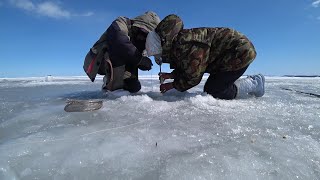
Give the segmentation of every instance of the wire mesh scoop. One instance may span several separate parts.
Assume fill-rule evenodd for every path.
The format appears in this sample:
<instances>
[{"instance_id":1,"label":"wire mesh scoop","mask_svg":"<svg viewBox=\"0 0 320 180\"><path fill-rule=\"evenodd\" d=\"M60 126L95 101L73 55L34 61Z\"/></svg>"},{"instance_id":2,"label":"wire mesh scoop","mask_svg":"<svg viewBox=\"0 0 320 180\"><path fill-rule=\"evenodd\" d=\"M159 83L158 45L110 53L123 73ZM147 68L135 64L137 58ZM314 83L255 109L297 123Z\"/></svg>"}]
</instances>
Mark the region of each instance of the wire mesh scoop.
<instances>
[{"instance_id":1,"label":"wire mesh scoop","mask_svg":"<svg viewBox=\"0 0 320 180\"><path fill-rule=\"evenodd\" d=\"M101 100L80 100L68 99L66 103L68 103L67 104L64 109L67 112L85 112L92 111L100 109L103 105L103 101Z\"/></svg>"}]
</instances>

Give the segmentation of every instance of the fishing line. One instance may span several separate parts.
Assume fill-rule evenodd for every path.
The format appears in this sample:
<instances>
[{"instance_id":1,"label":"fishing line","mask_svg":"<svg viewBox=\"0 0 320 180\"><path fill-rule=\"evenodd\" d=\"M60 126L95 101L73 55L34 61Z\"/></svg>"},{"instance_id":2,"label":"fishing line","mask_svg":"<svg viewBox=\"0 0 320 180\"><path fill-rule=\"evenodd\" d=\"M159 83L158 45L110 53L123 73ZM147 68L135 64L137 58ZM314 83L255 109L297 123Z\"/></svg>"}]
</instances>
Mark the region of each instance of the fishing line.
<instances>
[{"instance_id":1,"label":"fishing line","mask_svg":"<svg viewBox=\"0 0 320 180\"><path fill-rule=\"evenodd\" d=\"M152 93L154 89L153 88L153 84L152 80L154 79L152 79L153 73L152 75L152 70L149 71L151 71L150 74L151 78L150 76L151 83L150 81L152 88Z\"/></svg>"},{"instance_id":2,"label":"fishing line","mask_svg":"<svg viewBox=\"0 0 320 180\"><path fill-rule=\"evenodd\" d=\"M50 140L51 139L46 139L39 141L31 141L20 143L14 143L6 145L3 145L8 147L0 147L0 149L6 149L11 147L9 146L19 145L36 144L40 144L56 142L60 141L71 140L76 139L82 137L86 137L92 135L98 134L104 132L113 130L120 129L132 126L143 123L147 121L149 120L146 120L146 121L142 121L134 123L127 125L122 126L113 128L108 128L91 132L89 133L82 134L77 136L62 138L58 138Z\"/></svg>"}]
</instances>

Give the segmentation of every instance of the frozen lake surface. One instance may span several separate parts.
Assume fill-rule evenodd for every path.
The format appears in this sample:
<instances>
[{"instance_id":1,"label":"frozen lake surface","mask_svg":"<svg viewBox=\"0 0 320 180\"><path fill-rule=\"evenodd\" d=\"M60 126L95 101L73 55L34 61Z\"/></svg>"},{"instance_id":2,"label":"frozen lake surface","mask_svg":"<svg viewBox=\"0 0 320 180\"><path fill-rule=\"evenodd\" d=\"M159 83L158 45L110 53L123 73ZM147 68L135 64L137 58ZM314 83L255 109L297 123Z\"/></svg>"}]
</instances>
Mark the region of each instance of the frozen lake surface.
<instances>
[{"instance_id":1,"label":"frozen lake surface","mask_svg":"<svg viewBox=\"0 0 320 180\"><path fill-rule=\"evenodd\" d=\"M123 90L105 94L100 91L102 83L101 77L93 84L85 77L53 77L48 79L40 78L0 79L0 179L60 179L64 180L79 179L229 179L320 179L320 98L281 89L287 88L310 93L320 94L320 78L294 78L266 77L266 93L264 97L229 101L215 99L202 92L204 82L185 93L170 91L162 96L159 92L159 84L157 79L144 77L141 81L143 87L139 93L131 95ZM103 107L99 110L91 112L79 112L68 113L63 110L67 99L103 99Z\"/></svg>"}]
</instances>

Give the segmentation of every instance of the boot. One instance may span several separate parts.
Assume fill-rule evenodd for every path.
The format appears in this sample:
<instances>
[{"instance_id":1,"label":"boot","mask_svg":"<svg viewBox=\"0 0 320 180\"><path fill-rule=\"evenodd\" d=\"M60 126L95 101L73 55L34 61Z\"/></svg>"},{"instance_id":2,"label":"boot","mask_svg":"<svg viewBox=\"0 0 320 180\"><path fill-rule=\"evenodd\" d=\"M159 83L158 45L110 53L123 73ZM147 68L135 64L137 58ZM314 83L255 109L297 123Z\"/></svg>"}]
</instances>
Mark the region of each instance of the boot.
<instances>
[{"instance_id":1,"label":"boot","mask_svg":"<svg viewBox=\"0 0 320 180\"><path fill-rule=\"evenodd\" d=\"M124 79L124 84L123 89L129 91L130 93L134 93L138 92L141 88L141 85L139 80L135 78L126 78L128 79Z\"/></svg>"},{"instance_id":2,"label":"boot","mask_svg":"<svg viewBox=\"0 0 320 180\"><path fill-rule=\"evenodd\" d=\"M259 75L248 76L247 78L239 79L233 84L235 84L237 88L237 92L236 99L239 99L248 98L254 95L256 97L261 97L264 95L265 91L265 79L263 75L261 74L257 74Z\"/></svg>"},{"instance_id":3,"label":"boot","mask_svg":"<svg viewBox=\"0 0 320 180\"><path fill-rule=\"evenodd\" d=\"M107 86L110 81L110 78L108 78L108 75L106 75L103 77L103 81L102 90L108 90Z\"/></svg>"},{"instance_id":4,"label":"boot","mask_svg":"<svg viewBox=\"0 0 320 180\"><path fill-rule=\"evenodd\" d=\"M123 89L129 91L130 93L134 93L138 92L141 88L141 86L140 81L139 81L137 76L132 73L128 71L125 71L123 78Z\"/></svg>"}]
</instances>

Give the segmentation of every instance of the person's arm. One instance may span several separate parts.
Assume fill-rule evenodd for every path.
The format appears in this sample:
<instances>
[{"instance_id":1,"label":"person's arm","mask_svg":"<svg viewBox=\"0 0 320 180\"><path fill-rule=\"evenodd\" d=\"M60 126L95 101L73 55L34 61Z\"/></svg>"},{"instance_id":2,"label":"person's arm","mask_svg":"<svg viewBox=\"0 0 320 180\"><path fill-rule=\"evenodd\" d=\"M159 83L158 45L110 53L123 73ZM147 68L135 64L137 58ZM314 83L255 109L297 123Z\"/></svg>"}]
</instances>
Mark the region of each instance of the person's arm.
<instances>
[{"instance_id":1,"label":"person's arm","mask_svg":"<svg viewBox=\"0 0 320 180\"><path fill-rule=\"evenodd\" d=\"M163 72L159 73L159 78L161 85L160 84L160 89L161 93L165 93L167 91L171 89L173 89L173 83L162 83L167 79L174 79L174 74L172 73L161 73Z\"/></svg>"},{"instance_id":2,"label":"person's arm","mask_svg":"<svg viewBox=\"0 0 320 180\"><path fill-rule=\"evenodd\" d=\"M111 26L112 30L110 30L109 38L109 42L112 47L112 52L119 57L123 58L126 64L129 64L137 67L140 62L142 57L142 53L133 45L129 38L128 31L120 29L119 25L114 21Z\"/></svg>"},{"instance_id":3,"label":"person's arm","mask_svg":"<svg viewBox=\"0 0 320 180\"><path fill-rule=\"evenodd\" d=\"M186 60L181 59L182 65L182 67L173 71L172 73L174 77L174 80L172 86L179 91L183 92L199 84L208 65L209 47L210 46L200 46L194 45L191 49L189 55L188 55Z\"/></svg>"}]
</instances>

